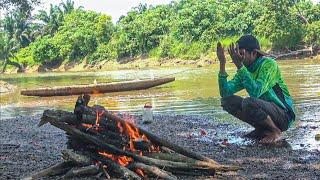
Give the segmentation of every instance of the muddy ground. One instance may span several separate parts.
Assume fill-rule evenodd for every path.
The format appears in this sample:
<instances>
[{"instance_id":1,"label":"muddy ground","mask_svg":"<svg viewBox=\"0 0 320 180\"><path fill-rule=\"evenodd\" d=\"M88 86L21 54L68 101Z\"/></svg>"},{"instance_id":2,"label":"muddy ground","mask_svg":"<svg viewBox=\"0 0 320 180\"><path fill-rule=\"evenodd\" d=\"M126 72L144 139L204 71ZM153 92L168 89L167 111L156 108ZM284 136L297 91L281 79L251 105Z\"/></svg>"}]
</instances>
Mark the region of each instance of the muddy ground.
<instances>
[{"instance_id":1,"label":"muddy ground","mask_svg":"<svg viewBox=\"0 0 320 180\"><path fill-rule=\"evenodd\" d=\"M307 125L296 128L284 134L285 140L275 145L269 146L262 145L257 142L240 138L243 135L251 128L243 123L220 123L216 118L196 115L169 115L171 116L156 115L155 120L152 124L144 125L139 119L142 117L136 116L137 123L144 128L170 141L207 156L223 164L243 166L243 170L237 172L227 173L218 176L218 178L255 179L255 178L270 179L316 179L320 177L320 152L316 149L303 148L303 146L308 147L306 143L298 150L292 147L292 140L297 137L289 135L291 131L298 131L303 134L308 133L309 130L319 130L319 126L316 127ZM38 128L37 125L41 115L35 115L33 116L22 116L11 119L4 120L0 122L1 141L0 146L0 179L18 179L55 164L61 161L60 151L66 147L66 137L64 132L48 124ZM221 146L221 143L226 137L230 144L226 146Z\"/></svg>"}]
</instances>

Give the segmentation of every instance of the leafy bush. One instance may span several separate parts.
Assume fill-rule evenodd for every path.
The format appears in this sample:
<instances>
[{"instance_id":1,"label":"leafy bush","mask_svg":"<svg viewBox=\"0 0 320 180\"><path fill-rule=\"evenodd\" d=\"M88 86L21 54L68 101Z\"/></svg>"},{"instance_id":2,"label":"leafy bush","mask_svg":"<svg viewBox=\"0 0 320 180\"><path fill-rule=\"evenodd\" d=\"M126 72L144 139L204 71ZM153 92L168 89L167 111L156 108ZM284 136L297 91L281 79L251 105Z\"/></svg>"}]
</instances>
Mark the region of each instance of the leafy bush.
<instances>
[{"instance_id":1,"label":"leafy bush","mask_svg":"<svg viewBox=\"0 0 320 180\"><path fill-rule=\"evenodd\" d=\"M100 44L97 49L93 54L88 57L89 62L92 63L93 63L106 60L115 60L117 57L117 52L113 43L108 43L110 44Z\"/></svg>"},{"instance_id":2,"label":"leafy bush","mask_svg":"<svg viewBox=\"0 0 320 180\"><path fill-rule=\"evenodd\" d=\"M33 49L32 51L33 46L31 43L29 46L24 48L20 49L16 56L16 59L19 63L27 65L32 66L36 64L42 64L39 62L35 62L34 60L33 53Z\"/></svg>"},{"instance_id":3,"label":"leafy bush","mask_svg":"<svg viewBox=\"0 0 320 180\"><path fill-rule=\"evenodd\" d=\"M320 46L320 21L316 21L312 23L307 26L306 36L305 37L305 41L312 43L310 44L315 44L319 46Z\"/></svg>"},{"instance_id":4,"label":"leafy bush","mask_svg":"<svg viewBox=\"0 0 320 180\"><path fill-rule=\"evenodd\" d=\"M48 62L56 60L59 58L59 49L56 44L54 44L53 40L50 36L46 36L42 38L34 42L35 43L31 46L29 46L33 48L29 48L34 52L32 52L33 58L36 63Z\"/></svg>"}]
</instances>

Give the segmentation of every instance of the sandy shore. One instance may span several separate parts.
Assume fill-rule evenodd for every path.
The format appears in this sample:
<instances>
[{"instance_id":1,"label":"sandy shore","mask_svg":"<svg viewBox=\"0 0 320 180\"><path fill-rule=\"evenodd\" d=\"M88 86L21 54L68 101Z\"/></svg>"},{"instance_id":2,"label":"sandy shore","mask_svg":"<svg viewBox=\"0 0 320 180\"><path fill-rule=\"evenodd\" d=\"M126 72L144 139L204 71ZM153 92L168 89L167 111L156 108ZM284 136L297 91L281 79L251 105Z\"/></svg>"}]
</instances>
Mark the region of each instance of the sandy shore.
<instances>
[{"instance_id":1,"label":"sandy shore","mask_svg":"<svg viewBox=\"0 0 320 180\"><path fill-rule=\"evenodd\" d=\"M144 128L170 141L210 157L223 164L236 165L243 167L244 169L237 172L222 174L219 178L247 178L252 179L256 178L269 179L317 179L320 175L320 152L317 150L293 150L287 141L271 146L266 146L250 140L241 141L240 143L230 140L230 144L226 148L221 146L222 139L226 137L240 137L250 129L245 123L222 123L211 117L180 115L163 116L157 115L153 124L145 125L138 121L136 122ZM22 116L2 121L0 128L1 135L0 152L0 175L1 179L17 179L50 166L60 161L60 151L65 148L66 137L64 132L50 125L45 125L40 128L36 126L40 119L41 115L33 116ZM206 132L201 135L201 130ZM137 121L141 117L136 117Z\"/></svg>"}]
</instances>

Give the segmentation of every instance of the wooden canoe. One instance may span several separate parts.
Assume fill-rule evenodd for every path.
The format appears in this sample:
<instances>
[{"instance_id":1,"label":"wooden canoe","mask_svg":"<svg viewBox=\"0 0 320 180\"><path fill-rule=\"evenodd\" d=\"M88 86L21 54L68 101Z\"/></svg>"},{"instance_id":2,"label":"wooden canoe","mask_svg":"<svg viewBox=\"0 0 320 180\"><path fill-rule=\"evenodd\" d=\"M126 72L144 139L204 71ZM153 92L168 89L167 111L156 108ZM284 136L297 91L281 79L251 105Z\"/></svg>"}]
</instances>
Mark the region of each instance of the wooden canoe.
<instances>
[{"instance_id":1,"label":"wooden canoe","mask_svg":"<svg viewBox=\"0 0 320 180\"><path fill-rule=\"evenodd\" d=\"M30 96L42 96L40 97L59 96L76 95L85 94L95 94L111 92L119 92L124 91L139 90L146 89L157 86L174 81L176 79L173 77L169 78L161 78L149 80L140 80L128 81L108 83L95 84L85 85L80 85L66 86L47 88L43 88L27 90L21 90L21 95Z\"/></svg>"}]
</instances>

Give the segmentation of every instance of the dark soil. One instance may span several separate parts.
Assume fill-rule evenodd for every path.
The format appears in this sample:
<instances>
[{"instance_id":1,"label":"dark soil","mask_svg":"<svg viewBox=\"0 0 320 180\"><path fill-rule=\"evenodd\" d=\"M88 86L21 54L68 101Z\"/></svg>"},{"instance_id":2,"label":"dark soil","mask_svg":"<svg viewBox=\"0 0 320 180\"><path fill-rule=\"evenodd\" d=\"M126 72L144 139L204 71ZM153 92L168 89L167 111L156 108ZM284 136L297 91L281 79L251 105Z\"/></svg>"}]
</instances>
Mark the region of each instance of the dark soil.
<instances>
[{"instance_id":1,"label":"dark soil","mask_svg":"<svg viewBox=\"0 0 320 180\"><path fill-rule=\"evenodd\" d=\"M187 148L212 158L222 164L242 166L243 170L236 172L223 173L217 176L218 178L263 179L316 179L320 178L320 154L319 150L303 149L298 150L292 147L290 143L293 137L283 134L287 139L278 144L266 146L257 142L240 138L245 133L250 130L250 127L243 123L224 123L218 122L215 118L196 115L192 116L188 115L157 115L153 123L146 125L142 124L140 116L135 117L136 121L139 125L163 138ZM64 132L48 124L47 124L38 129L37 124L40 119L41 115L33 116L22 116L11 119L4 120L0 122L1 141L0 146L0 179L18 179L62 161L60 155L60 151L66 147L66 137ZM229 144L225 146L222 143L223 139L227 139ZM307 128L301 128L302 131Z\"/></svg>"}]
</instances>

